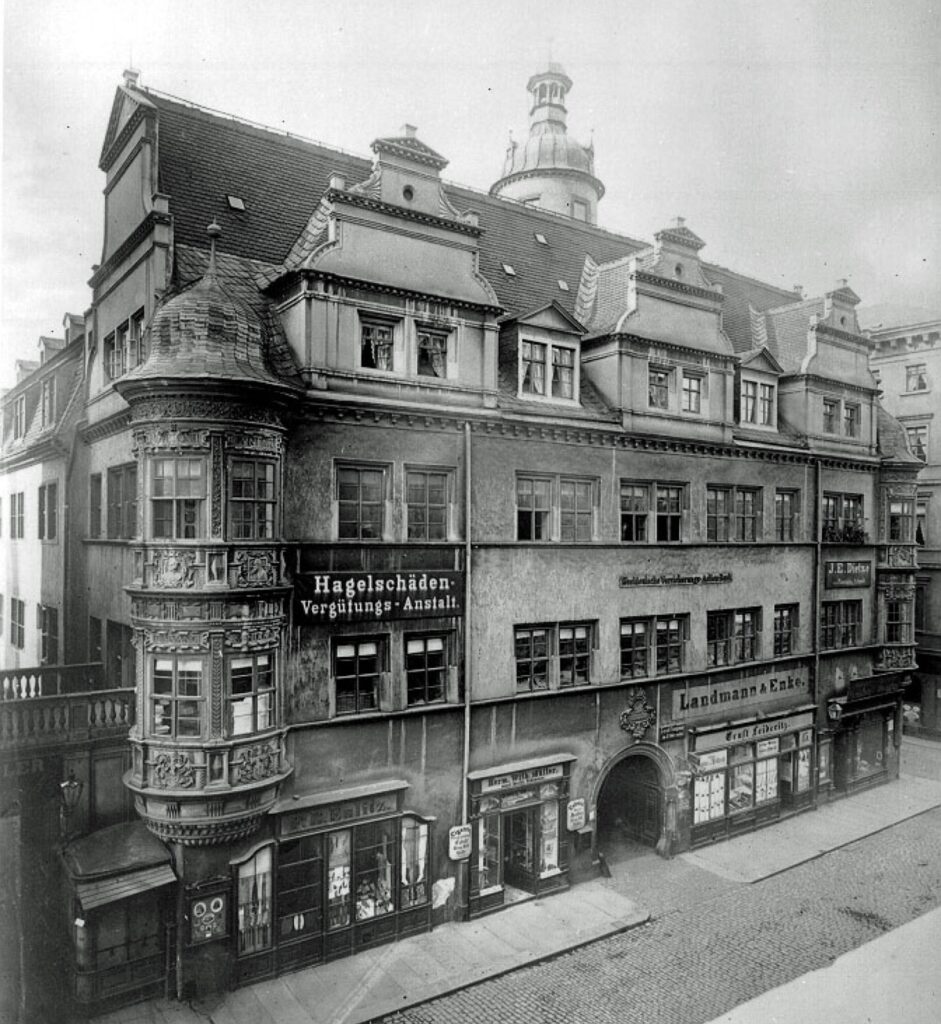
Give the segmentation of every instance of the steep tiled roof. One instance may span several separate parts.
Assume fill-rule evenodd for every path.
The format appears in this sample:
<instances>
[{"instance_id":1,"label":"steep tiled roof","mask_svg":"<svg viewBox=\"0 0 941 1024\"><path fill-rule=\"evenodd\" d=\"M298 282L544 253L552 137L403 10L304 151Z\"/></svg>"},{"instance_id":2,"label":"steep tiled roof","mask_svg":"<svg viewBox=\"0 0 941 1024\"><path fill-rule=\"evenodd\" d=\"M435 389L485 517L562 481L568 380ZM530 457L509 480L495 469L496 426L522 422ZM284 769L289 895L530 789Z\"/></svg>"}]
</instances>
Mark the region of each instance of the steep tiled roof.
<instances>
[{"instance_id":1,"label":"steep tiled roof","mask_svg":"<svg viewBox=\"0 0 941 1024\"><path fill-rule=\"evenodd\" d=\"M824 300L820 298L813 298L781 307L770 312L766 318L768 337L768 346L778 360L785 372L791 373L799 371L801 364L807 353L807 340L810 321L814 314L824 315Z\"/></svg>"},{"instance_id":2,"label":"steep tiled roof","mask_svg":"<svg viewBox=\"0 0 941 1024\"><path fill-rule=\"evenodd\" d=\"M884 458L897 462L923 465L922 461L916 456L911 453L906 432L902 424L883 408L881 404L877 404L877 434L880 453Z\"/></svg>"}]
</instances>

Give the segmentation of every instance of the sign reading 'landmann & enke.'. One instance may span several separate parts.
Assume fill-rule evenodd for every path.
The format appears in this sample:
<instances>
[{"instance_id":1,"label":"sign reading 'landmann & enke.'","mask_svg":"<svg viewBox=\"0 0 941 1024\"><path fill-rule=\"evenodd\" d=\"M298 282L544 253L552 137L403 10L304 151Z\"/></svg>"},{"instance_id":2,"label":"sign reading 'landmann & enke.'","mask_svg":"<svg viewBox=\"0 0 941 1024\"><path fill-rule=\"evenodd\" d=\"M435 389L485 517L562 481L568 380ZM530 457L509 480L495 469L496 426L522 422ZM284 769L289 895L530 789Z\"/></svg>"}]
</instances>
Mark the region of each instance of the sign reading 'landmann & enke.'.
<instances>
[{"instance_id":1,"label":"sign reading 'landmann & enke.'","mask_svg":"<svg viewBox=\"0 0 941 1024\"><path fill-rule=\"evenodd\" d=\"M673 694L673 719L713 713L719 708L731 710L735 708L769 702L784 696L800 697L809 696L809 680L805 669L799 668L793 671L778 673L762 679L746 679L675 688Z\"/></svg>"},{"instance_id":2,"label":"sign reading 'landmann & enke.'","mask_svg":"<svg viewBox=\"0 0 941 1024\"><path fill-rule=\"evenodd\" d=\"M374 621L463 615L463 574L458 571L436 571L352 572L329 572L300 574L295 581L295 611L300 622Z\"/></svg>"}]
</instances>

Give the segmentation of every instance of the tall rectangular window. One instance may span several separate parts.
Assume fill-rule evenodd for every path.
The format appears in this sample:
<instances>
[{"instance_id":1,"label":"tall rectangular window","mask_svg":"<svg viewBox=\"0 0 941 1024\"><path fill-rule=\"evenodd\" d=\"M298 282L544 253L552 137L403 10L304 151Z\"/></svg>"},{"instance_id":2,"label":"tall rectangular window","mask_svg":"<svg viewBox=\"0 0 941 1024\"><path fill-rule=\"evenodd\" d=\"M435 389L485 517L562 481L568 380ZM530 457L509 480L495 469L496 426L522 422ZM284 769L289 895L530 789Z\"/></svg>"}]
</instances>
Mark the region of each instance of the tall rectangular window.
<instances>
[{"instance_id":1,"label":"tall rectangular window","mask_svg":"<svg viewBox=\"0 0 941 1024\"><path fill-rule=\"evenodd\" d=\"M57 482L40 485L38 492L38 538L42 540L55 540L57 536L58 512L58 497Z\"/></svg>"},{"instance_id":2,"label":"tall rectangular window","mask_svg":"<svg viewBox=\"0 0 941 1024\"><path fill-rule=\"evenodd\" d=\"M823 433L837 434L839 430L839 422L840 402L836 400L823 399Z\"/></svg>"},{"instance_id":3,"label":"tall rectangular window","mask_svg":"<svg viewBox=\"0 0 941 1024\"><path fill-rule=\"evenodd\" d=\"M732 489L724 487L707 487L706 495L707 511L707 540L711 542L725 542L729 541L731 533L730 527L732 515Z\"/></svg>"},{"instance_id":4,"label":"tall rectangular window","mask_svg":"<svg viewBox=\"0 0 941 1024\"><path fill-rule=\"evenodd\" d=\"M517 477L517 540L550 540L552 501L552 479L539 477Z\"/></svg>"},{"instance_id":5,"label":"tall rectangular window","mask_svg":"<svg viewBox=\"0 0 941 1024\"><path fill-rule=\"evenodd\" d=\"M107 534L110 539L131 539L136 535L137 521L137 466L133 463L109 469L107 476L107 495L108 511ZM155 511L154 537L175 536L169 533L157 533L156 513L157 502L154 501ZM158 463L166 463L173 464L173 460L158 460ZM155 474L155 495L158 493Z\"/></svg>"},{"instance_id":6,"label":"tall rectangular window","mask_svg":"<svg viewBox=\"0 0 941 1024\"><path fill-rule=\"evenodd\" d=\"M758 656L759 647L761 614L760 609L743 609L735 611L734 618L734 658L738 662L755 660Z\"/></svg>"},{"instance_id":7,"label":"tall rectangular window","mask_svg":"<svg viewBox=\"0 0 941 1024\"><path fill-rule=\"evenodd\" d=\"M244 955L268 948L272 940L272 847L268 846L259 850L250 858L238 866L238 910L236 918L238 929L238 954Z\"/></svg>"},{"instance_id":8,"label":"tall rectangular window","mask_svg":"<svg viewBox=\"0 0 941 1024\"><path fill-rule=\"evenodd\" d=\"M50 377L43 381L41 385L40 410L40 426L44 429L53 425L55 421L55 414L56 404L55 400L56 390L55 386L56 382L54 377Z\"/></svg>"},{"instance_id":9,"label":"tall rectangular window","mask_svg":"<svg viewBox=\"0 0 941 1024\"><path fill-rule=\"evenodd\" d=\"M741 394L740 417L742 423L755 423L757 419L757 406L758 386L757 382L749 380L742 380L741 385Z\"/></svg>"},{"instance_id":10,"label":"tall rectangular window","mask_svg":"<svg viewBox=\"0 0 941 1024\"><path fill-rule=\"evenodd\" d=\"M774 426L774 393L775 389L773 385L762 383L759 387L759 396L758 419L760 425L767 426Z\"/></svg>"},{"instance_id":11,"label":"tall rectangular window","mask_svg":"<svg viewBox=\"0 0 941 1024\"><path fill-rule=\"evenodd\" d=\"M151 723L153 735L180 738L198 737L202 734L204 704L203 683L203 663L201 659L183 656L158 656L153 659L151 685L152 689L151 708L152 719Z\"/></svg>"},{"instance_id":12,"label":"tall rectangular window","mask_svg":"<svg viewBox=\"0 0 941 1024\"><path fill-rule=\"evenodd\" d=\"M656 671L657 675L681 672L684 667L686 638L688 633L688 616L662 616L655 619L655 655Z\"/></svg>"},{"instance_id":13,"label":"tall rectangular window","mask_svg":"<svg viewBox=\"0 0 941 1024\"><path fill-rule=\"evenodd\" d=\"M407 535L409 540L446 540L448 535L448 517L451 474L445 471L409 469L406 474Z\"/></svg>"},{"instance_id":14,"label":"tall rectangular window","mask_svg":"<svg viewBox=\"0 0 941 1024\"><path fill-rule=\"evenodd\" d=\"M386 482L386 469L381 467L338 466L336 471L338 519L338 539L378 540L383 538Z\"/></svg>"},{"instance_id":15,"label":"tall rectangular window","mask_svg":"<svg viewBox=\"0 0 941 1024\"><path fill-rule=\"evenodd\" d=\"M546 354L547 346L540 343L525 341L521 343L521 390L523 394L546 395Z\"/></svg>"},{"instance_id":16,"label":"tall rectangular window","mask_svg":"<svg viewBox=\"0 0 941 1024\"><path fill-rule=\"evenodd\" d=\"M702 379L699 375L691 375L684 373L682 380L681 410L684 412L697 414L701 413Z\"/></svg>"},{"instance_id":17,"label":"tall rectangular window","mask_svg":"<svg viewBox=\"0 0 941 1024\"><path fill-rule=\"evenodd\" d=\"M102 477L100 473L90 474L89 483L89 537L96 538L101 537L102 525Z\"/></svg>"},{"instance_id":18,"label":"tall rectangular window","mask_svg":"<svg viewBox=\"0 0 941 1024\"><path fill-rule=\"evenodd\" d=\"M669 394L672 371L664 370L651 367L648 370L648 404L650 408L665 410L669 409Z\"/></svg>"},{"instance_id":19,"label":"tall rectangular window","mask_svg":"<svg viewBox=\"0 0 941 1024\"><path fill-rule=\"evenodd\" d=\"M131 317L129 323L129 330L127 342L128 350L128 369L135 367L146 360L147 354L144 347L144 335L143 331L144 311L140 310Z\"/></svg>"},{"instance_id":20,"label":"tall rectangular window","mask_svg":"<svg viewBox=\"0 0 941 1024\"><path fill-rule=\"evenodd\" d=\"M923 363L906 365L906 392L928 390L928 385L927 364Z\"/></svg>"},{"instance_id":21,"label":"tall rectangular window","mask_svg":"<svg viewBox=\"0 0 941 1024\"><path fill-rule=\"evenodd\" d=\"M845 436L854 438L859 436L860 426L860 405L847 403L844 406L844 419L843 423Z\"/></svg>"},{"instance_id":22,"label":"tall rectangular window","mask_svg":"<svg viewBox=\"0 0 941 1024\"><path fill-rule=\"evenodd\" d=\"M205 494L204 460L188 458L175 459L155 459L153 463L152 496L152 530L154 539L197 539L205 535L203 510Z\"/></svg>"},{"instance_id":23,"label":"tall rectangular window","mask_svg":"<svg viewBox=\"0 0 941 1024\"><path fill-rule=\"evenodd\" d=\"M25 524L25 494L23 491L10 494L10 535L11 539L22 539L24 536Z\"/></svg>"},{"instance_id":24,"label":"tall rectangular window","mask_svg":"<svg viewBox=\"0 0 941 1024\"><path fill-rule=\"evenodd\" d=\"M24 437L27 429L26 410L26 394L17 396L13 401L12 406L12 436L14 440L20 439Z\"/></svg>"},{"instance_id":25,"label":"tall rectangular window","mask_svg":"<svg viewBox=\"0 0 941 1024\"><path fill-rule=\"evenodd\" d=\"M442 379L447 376L447 363L448 333L420 329L417 334L418 348L417 373L421 376L428 376Z\"/></svg>"},{"instance_id":26,"label":"tall rectangular window","mask_svg":"<svg viewBox=\"0 0 941 1024\"><path fill-rule=\"evenodd\" d=\"M714 611L707 613L707 643L708 663L710 667L714 667L730 664L732 660L732 636L733 630L732 613L727 611Z\"/></svg>"},{"instance_id":27,"label":"tall rectangular window","mask_svg":"<svg viewBox=\"0 0 941 1024\"><path fill-rule=\"evenodd\" d=\"M101 662L103 649L102 642L102 632L103 624L100 618L93 616L89 616L88 623L88 632L87 655L88 661L92 663Z\"/></svg>"},{"instance_id":28,"label":"tall rectangular window","mask_svg":"<svg viewBox=\"0 0 941 1024\"><path fill-rule=\"evenodd\" d=\"M445 701L446 691L447 653L447 637L440 636L408 636L405 641L405 663L407 698L408 706Z\"/></svg>"},{"instance_id":29,"label":"tall rectangular window","mask_svg":"<svg viewBox=\"0 0 941 1024\"><path fill-rule=\"evenodd\" d=\"M735 540L741 542L755 542L760 535L762 492L758 489L736 488L735 499Z\"/></svg>"},{"instance_id":30,"label":"tall rectangular window","mask_svg":"<svg viewBox=\"0 0 941 1024\"><path fill-rule=\"evenodd\" d=\"M351 640L335 641L333 661L336 715L353 714L377 710L379 706L379 696L381 665L381 658L384 652L380 639Z\"/></svg>"},{"instance_id":31,"label":"tall rectangular window","mask_svg":"<svg viewBox=\"0 0 941 1024\"><path fill-rule=\"evenodd\" d=\"M905 543L910 543L913 538L913 503L909 500L890 501L888 509L888 536L890 541Z\"/></svg>"},{"instance_id":32,"label":"tall rectangular window","mask_svg":"<svg viewBox=\"0 0 941 1024\"><path fill-rule=\"evenodd\" d=\"M233 539L271 539L274 535L275 509L275 467L273 463L259 460L235 460L231 463L229 482L229 511Z\"/></svg>"},{"instance_id":33,"label":"tall rectangular window","mask_svg":"<svg viewBox=\"0 0 941 1024\"><path fill-rule=\"evenodd\" d=\"M59 638L58 609L50 606L40 606L40 660L43 665L56 665L59 661Z\"/></svg>"},{"instance_id":34,"label":"tall rectangular window","mask_svg":"<svg viewBox=\"0 0 941 1024\"><path fill-rule=\"evenodd\" d=\"M565 542L588 542L593 539L594 489L591 481L561 478L559 483L560 493L560 541Z\"/></svg>"},{"instance_id":35,"label":"tall rectangular window","mask_svg":"<svg viewBox=\"0 0 941 1024\"><path fill-rule=\"evenodd\" d=\"M389 371L393 369L393 326L389 323L368 322L364 321L361 326L361 335L360 364L361 368Z\"/></svg>"},{"instance_id":36,"label":"tall rectangular window","mask_svg":"<svg viewBox=\"0 0 941 1024\"><path fill-rule=\"evenodd\" d=\"M774 609L774 625L773 652L775 657L785 656L793 653L797 647L798 613L798 605L794 604L787 605L776 605Z\"/></svg>"},{"instance_id":37,"label":"tall rectangular window","mask_svg":"<svg viewBox=\"0 0 941 1024\"><path fill-rule=\"evenodd\" d=\"M886 613L885 636L886 642L892 644L905 644L912 643L913 638L912 627L912 603L907 600L888 600L886 604Z\"/></svg>"},{"instance_id":38,"label":"tall rectangular window","mask_svg":"<svg viewBox=\"0 0 941 1024\"><path fill-rule=\"evenodd\" d=\"M711 611L707 613L707 648L709 665L713 667L754 660L758 657L758 647L760 632L760 608L720 611Z\"/></svg>"},{"instance_id":39,"label":"tall rectangular window","mask_svg":"<svg viewBox=\"0 0 941 1024\"><path fill-rule=\"evenodd\" d=\"M622 481L620 485L620 523L621 541L625 543L646 543L650 498L650 485L630 483Z\"/></svg>"},{"instance_id":40,"label":"tall rectangular window","mask_svg":"<svg viewBox=\"0 0 941 1024\"><path fill-rule=\"evenodd\" d=\"M782 542L790 542L797 539L799 518L799 492L788 490L776 490L775 495L775 540Z\"/></svg>"},{"instance_id":41,"label":"tall rectangular window","mask_svg":"<svg viewBox=\"0 0 941 1024\"><path fill-rule=\"evenodd\" d=\"M823 649L828 649L859 646L861 639L862 613L862 602L857 601L845 601L823 602L821 608L820 644Z\"/></svg>"},{"instance_id":42,"label":"tall rectangular window","mask_svg":"<svg viewBox=\"0 0 941 1024\"><path fill-rule=\"evenodd\" d=\"M319 934L323 928L323 896L324 878L323 845L324 837L320 835L308 835L280 843L278 854L278 937L281 942L305 935Z\"/></svg>"},{"instance_id":43,"label":"tall rectangular window","mask_svg":"<svg viewBox=\"0 0 941 1024\"><path fill-rule=\"evenodd\" d=\"M925 424L920 425L906 426L906 432L909 448L915 456L923 461L927 460L928 438L928 426Z\"/></svg>"},{"instance_id":44,"label":"tall rectangular window","mask_svg":"<svg viewBox=\"0 0 941 1024\"><path fill-rule=\"evenodd\" d=\"M681 485L658 485L656 489L657 543L678 543L681 539L683 508L685 501L685 487Z\"/></svg>"},{"instance_id":45,"label":"tall rectangular window","mask_svg":"<svg viewBox=\"0 0 941 1024\"><path fill-rule=\"evenodd\" d=\"M548 689L551 627L527 627L515 629L514 636L516 671L516 688L518 692L527 692Z\"/></svg>"},{"instance_id":46,"label":"tall rectangular window","mask_svg":"<svg viewBox=\"0 0 941 1024\"><path fill-rule=\"evenodd\" d=\"M590 679L590 666L592 639L592 628L590 624L560 624L558 632L559 640L559 687L569 687L588 683Z\"/></svg>"},{"instance_id":47,"label":"tall rectangular window","mask_svg":"<svg viewBox=\"0 0 941 1024\"><path fill-rule=\"evenodd\" d=\"M553 397L569 399L573 398L575 394L575 349L554 345L552 349L552 363L553 367L552 390Z\"/></svg>"},{"instance_id":48,"label":"tall rectangular window","mask_svg":"<svg viewBox=\"0 0 941 1024\"><path fill-rule=\"evenodd\" d=\"M620 626L620 678L640 678L648 675L649 646L650 642L650 622L646 619L635 619L631 620L622 620Z\"/></svg>"},{"instance_id":49,"label":"tall rectangular window","mask_svg":"<svg viewBox=\"0 0 941 1024\"><path fill-rule=\"evenodd\" d=\"M269 652L260 654L232 657L229 662L229 723L230 735L243 735L272 728L275 724L275 685L274 656Z\"/></svg>"},{"instance_id":50,"label":"tall rectangular window","mask_svg":"<svg viewBox=\"0 0 941 1024\"><path fill-rule=\"evenodd\" d=\"M25 602L16 598L11 597L10 604L10 642L13 647L19 649L23 649L25 644Z\"/></svg>"}]
</instances>

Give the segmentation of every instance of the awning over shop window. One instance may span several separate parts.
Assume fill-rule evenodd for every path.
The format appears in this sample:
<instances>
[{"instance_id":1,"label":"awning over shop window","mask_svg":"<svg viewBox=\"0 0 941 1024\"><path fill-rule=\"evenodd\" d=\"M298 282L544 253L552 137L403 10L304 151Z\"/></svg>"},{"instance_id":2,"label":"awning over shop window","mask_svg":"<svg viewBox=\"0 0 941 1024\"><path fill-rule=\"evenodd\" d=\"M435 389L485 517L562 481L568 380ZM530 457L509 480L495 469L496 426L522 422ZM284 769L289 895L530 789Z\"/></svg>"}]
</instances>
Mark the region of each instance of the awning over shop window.
<instances>
[{"instance_id":1,"label":"awning over shop window","mask_svg":"<svg viewBox=\"0 0 941 1024\"><path fill-rule=\"evenodd\" d=\"M86 912L99 906L121 900L156 888L175 883L177 879L170 865L161 865L146 870L104 878L93 881L76 883L75 888L76 894Z\"/></svg>"}]
</instances>

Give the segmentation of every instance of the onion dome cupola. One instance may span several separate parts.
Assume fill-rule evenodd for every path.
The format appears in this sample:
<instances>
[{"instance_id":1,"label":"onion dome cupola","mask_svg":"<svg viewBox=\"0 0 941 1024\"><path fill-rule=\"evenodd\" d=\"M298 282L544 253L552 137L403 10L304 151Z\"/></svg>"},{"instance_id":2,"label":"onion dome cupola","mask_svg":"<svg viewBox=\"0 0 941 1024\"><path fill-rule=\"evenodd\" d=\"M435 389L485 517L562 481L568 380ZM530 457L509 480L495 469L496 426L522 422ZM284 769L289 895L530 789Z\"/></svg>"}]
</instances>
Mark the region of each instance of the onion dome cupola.
<instances>
[{"instance_id":1,"label":"onion dome cupola","mask_svg":"<svg viewBox=\"0 0 941 1024\"><path fill-rule=\"evenodd\" d=\"M511 138L506 154L502 175L490 188L491 195L512 199L591 223L597 223L597 205L605 191L602 182L595 176L593 143L585 147L568 134L566 99L573 83L559 64L550 62L546 70L532 76L526 86L531 98L529 138L521 145Z\"/></svg>"},{"instance_id":2,"label":"onion dome cupola","mask_svg":"<svg viewBox=\"0 0 941 1024\"><path fill-rule=\"evenodd\" d=\"M195 284L167 298L155 311L146 337L150 349L144 362L115 384L130 407L137 491L132 581L128 587L136 657L137 714L131 733L132 766L124 777L140 817L157 837L185 847L241 841L259 828L292 770L285 748L284 684L290 587L286 574L282 518L286 407L298 388L277 374L276 323L237 293L251 283L228 268L225 278L217 273L215 247L218 226L210 225L211 248L207 273Z\"/></svg>"}]
</instances>

